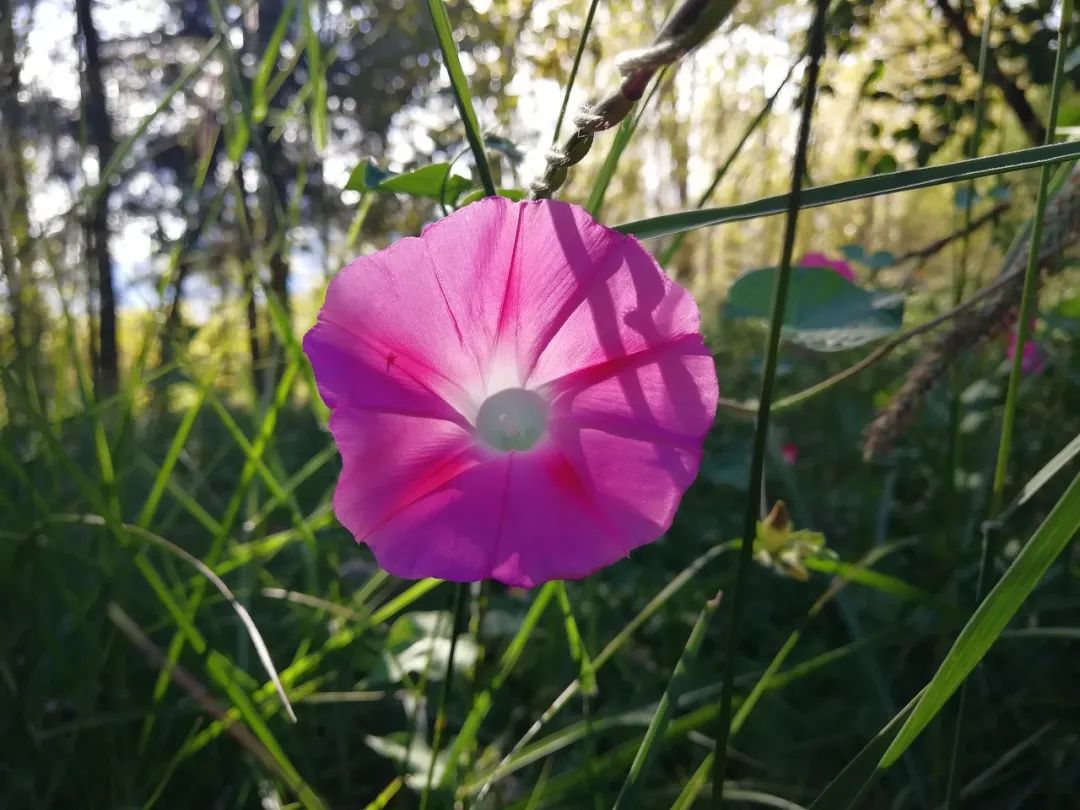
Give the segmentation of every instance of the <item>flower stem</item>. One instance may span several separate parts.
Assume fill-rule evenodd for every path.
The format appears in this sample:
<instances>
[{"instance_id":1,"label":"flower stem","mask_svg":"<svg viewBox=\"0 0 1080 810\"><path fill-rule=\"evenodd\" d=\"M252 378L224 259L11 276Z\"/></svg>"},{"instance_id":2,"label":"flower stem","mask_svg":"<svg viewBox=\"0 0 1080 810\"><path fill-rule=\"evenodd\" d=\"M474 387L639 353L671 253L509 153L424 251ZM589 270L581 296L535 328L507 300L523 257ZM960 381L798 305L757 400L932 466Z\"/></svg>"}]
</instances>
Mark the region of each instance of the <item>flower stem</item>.
<instances>
[{"instance_id":1,"label":"flower stem","mask_svg":"<svg viewBox=\"0 0 1080 810\"><path fill-rule=\"evenodd\" d=\"M821 63L825 48L825 22L828 0L817 0L809 38L809 62L805 78L797 145L793 162L792 185L787 212L781 259L772 303L770 325L760 392L743 531L724 643L726 661L723 677L712 781L712 808L723 808L723 789L727 768L727 746L731 728L735 664L745 604L745 599L761 498L769 419L779 352L781 332L786 306L803 180L806 173L811 121Z\"/></svg>"},{"instance_id":2,"label":"flower stem","mask_svg":"<svg viewBox=\"0 0 1080 810\"><path fill-rule=\"evenodd\" d=\"M466 613L468 585L464 583L456 583L452 600L452 621L450 645L448 653L445 676L441 686L433 728L431 749L424 789L420 801L420 810L426 810L432 787L435 769L446 723L446 708L452 684L456 647Z\"/></svg>"}]
</instances>

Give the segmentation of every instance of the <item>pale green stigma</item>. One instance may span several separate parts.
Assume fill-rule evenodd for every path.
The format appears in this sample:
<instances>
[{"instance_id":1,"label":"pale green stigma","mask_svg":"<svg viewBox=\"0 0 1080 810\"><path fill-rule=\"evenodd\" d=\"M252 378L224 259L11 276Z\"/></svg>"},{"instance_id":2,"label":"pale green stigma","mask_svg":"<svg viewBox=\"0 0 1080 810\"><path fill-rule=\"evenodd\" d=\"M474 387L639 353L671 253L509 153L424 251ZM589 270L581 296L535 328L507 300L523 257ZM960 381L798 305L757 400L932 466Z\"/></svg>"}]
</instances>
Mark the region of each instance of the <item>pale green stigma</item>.
<instances>
[{"instance_id":1,"label":"pale green stigma","mask_svg":"<svg viewBox=\"0 0 1080 810\"><path fill-rule=\"evenodd\" d=\"M479 435L487 444L500 451L529 450L547 432L548 406L544 399L534 392L521 388L509 388L488 397L482 404L477 415L476 428Z\"/></svg>"}]
</instances>

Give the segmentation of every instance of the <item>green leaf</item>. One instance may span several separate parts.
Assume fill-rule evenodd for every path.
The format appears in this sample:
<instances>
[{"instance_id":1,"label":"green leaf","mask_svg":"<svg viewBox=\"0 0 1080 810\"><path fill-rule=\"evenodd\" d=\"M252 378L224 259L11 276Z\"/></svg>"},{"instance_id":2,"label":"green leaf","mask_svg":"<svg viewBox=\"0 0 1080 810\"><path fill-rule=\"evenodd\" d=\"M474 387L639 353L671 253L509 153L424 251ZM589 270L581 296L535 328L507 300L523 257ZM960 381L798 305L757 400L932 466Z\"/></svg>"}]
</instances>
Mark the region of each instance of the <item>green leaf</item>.
<instances>
[{"instance_id":1,"label":"green leaf","mask_svg":"<svg viewBox=\"0 0 1080 810\"><path fill-rule=\"evenodd\" d=\"M327 92L326 71L319 34L314 24L309 0L305 0L302 14L308 60L308 84L312 86L310 116L312 131L312 138L317 154L321 154L325 150L327 141Z\"/></svg>"},{"instance_id":2,"label":"green leaf","mask_svg":"<svg viewBox=\"0 0 1080 810\"><path fill-rule=\"evenodd\" d=\"M901 721L910 715L915 701L913 700L898 713L842 770L810 806L808 810L850 810L858 806L865 792L884 771L878 766L882 753L897 735Z\"/></svg>"},{"instance_id":3,"label":"green leaf","mask_svg":"<svg viewBox=\"0 0 1080 810\"><path fill-rule=\"evenodd\" d=\"M475 160L482 185L489 196L496 195L495 185L486 153L484 140L473 105L468 82L461 65L447 11L443 0L427 0L427 6L440 48L467 139Z\"/></svg>"},{"instance_id":4,"label":"green leaf","mask_svg":"<svg viewBox=\"0 0 1080 810\"><path fill-rule=\"evenodd\" d=\"M672 714L691 684L691 670L696 660L704 639L709 622L719 603L719 597L706 602L691 632L632 763L612 810L625 809L636 805L642 785L669 726Z\"/></svg>"},{"instance_id":5,"label":"green leaf","mask_svg":"<svg viewBox=\"0 0 1080 810\"><path fill-rule=\"evenodd\" d=\"M396 683L401 682L406 676L424 672L429 680L438 681L445 677L451 644L452 620L446 612L434 611L424 611L407 614L395 621L388 632L381 662L375 666L369 674L371 681ZM458 638L453 664L456 670L466 670L472 667L477 659L478 647L472 639L462 636Z\"/></svg>"},{"instance_id":6,"label":"green leaf","mask_svg":"<svg viewBox=\"0 0 1080 810\"><path fill-rule=\"evenodd\" d=\"M295 11L295 0L288 0L285 5L277 22L261 58L258 71L253 81L251 93L252 107L252 118L256 123L260 123L265 119L268 112L269 102L267 87L271 73L281 54L281 46Z\"/></svg>"},{"instance_id":7,"label":"green leaf","mask_svg":"<svg viewBox=\"0 0 1080 810\"><path fill-rule=\"evenodd\" d=\"M970 207L977 203L981 197L979 193L970 189L966 186L955 189L954 195L954 206L962 210Z\"/></svg>"},{"instance_id":8,"label":"green leaf","mask_svg":"<svg viewBox=\"0 0 1080 810\"><path fill-rule=\"evenodd\" d=\"M794 267L792 271L789 295L783 322L785 339L816 351L839 351L859 346L897 331L903 323L903 296L891 293L886 294L869 292L854 284L828 268L810 267ZM768 319L777 268L763 268L750 271L739 277L729 290L725 307L725 315L730 318Z\"/></svg>"},{"instance_id":9,"label":"green leaf","mask_svg":"<svg viewBox=\"0 0 1080 810\"><path fill-rule=\"evenodd\" d=\"M872 270L876 271L888 267L894 263L895 257L891 251L877 251L863 260L863 263Z\"/></svg>"},{"instance_id":10,"label":"green leaf","mask_svg":"<svg viewBox=\"0 0 1080 810\"><path fill-rule=\"evenodd\" d=\"M867 259L867 254L863 245L853 244L840 247L841 253L850 261L864 263Z\"/></svg>"},{"instance_id":11,"label":"green leaf","mask_svg":"<svg viewBox=\"0 0 1080 810\"><path fill-rule=\"evenodd\" d=\"M435 163L410 171L399 174L381 169L369 160L358 166L351 174L346 185L347 189L357 191L376 191L398 193L410 196L428 198L451 203L472 185L467 178L451 173L451 165L446 162Z\"/></svg>"},{"instance_id":12,"label":"green leaf","mask_svg":"<svg viewBox=\"0 0 1080 810\"><path fill-rule=\"evenodd\" d=\"M527 193L525 189L511 188L496 188L497 195L514 201L519 201L524 199ZM477 201L488 195L483 189L474 189L470 191L455 204L460 208Z\"/></svg>"},{"instance_id":13,"label":"green leaf","mask_svg":"<svg viewBox=\"0 0 1080 810\"><path fill-rule=\"evenodd\" d=\"M1035 147L991 156L954 162L942 165L867 177L803 190L801 198L801 209L807 209L876 196L1053 164L1080 157L1080 142L1066 142L1058 144ZM620 224L615 229L645 239L655 238L697 228L779 214L787 211L789 195L783 194L732 206L686 211Z\"/></svg>"},{"instance_id":14,"label":"green leaf","mask_svg":"<svg viewBox=\"0 0 1080 810\"><path fill-rule=\"evenodd\" d=\"M881 767L887 767L895 762L919 735L981 660L1060 553L1080 530L1080 475L1078 475L1046 519L1017 556L1002 578L978 608L960 634L938 671L931 680L914 710L881 760Z\"/></svg>"}]
</instances>

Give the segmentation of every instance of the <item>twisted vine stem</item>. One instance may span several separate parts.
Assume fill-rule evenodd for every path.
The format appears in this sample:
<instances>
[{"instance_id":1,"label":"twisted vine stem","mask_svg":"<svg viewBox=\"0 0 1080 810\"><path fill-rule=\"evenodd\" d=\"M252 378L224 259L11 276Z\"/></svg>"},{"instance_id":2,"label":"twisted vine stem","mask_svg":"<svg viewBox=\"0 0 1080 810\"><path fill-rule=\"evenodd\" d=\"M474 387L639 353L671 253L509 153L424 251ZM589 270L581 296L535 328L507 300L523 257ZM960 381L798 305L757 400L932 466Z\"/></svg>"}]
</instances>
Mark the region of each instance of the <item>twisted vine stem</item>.
<instances>
[{"instance_id":1,"label":"twisted vine stem","mask_svg":"<svg viewBox=\"0 0 1080 810\"><path fill-rule=\"evenodd\" d=\"M574 130L561 145L552 146L547 153L544 173L530 185L531 199L549 199L565 182L569 167L578 163L590 152L595 134L618 125L642 97L649 82L659 69L674 63L698 46L713 33L728 16L739 0L684 0L648 47L622 53L616 60L623 80L618 89L597 103L585 105L573 118Z\"/></svg>"}]
</instances>

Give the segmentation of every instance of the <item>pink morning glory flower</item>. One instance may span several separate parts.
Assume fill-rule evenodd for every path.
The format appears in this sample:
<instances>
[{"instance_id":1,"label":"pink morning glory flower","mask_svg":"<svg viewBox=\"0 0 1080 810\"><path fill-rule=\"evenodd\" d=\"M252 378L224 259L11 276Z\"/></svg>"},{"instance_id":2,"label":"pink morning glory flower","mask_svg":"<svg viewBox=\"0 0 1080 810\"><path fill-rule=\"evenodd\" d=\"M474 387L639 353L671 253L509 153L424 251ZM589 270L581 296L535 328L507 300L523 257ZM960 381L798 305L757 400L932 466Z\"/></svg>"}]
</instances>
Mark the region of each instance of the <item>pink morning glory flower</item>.
<instances>
[{"instance_id":1,"label":"pink morning glory flower","mask_svg":"<svg viewBox=\"0 0 1080 810\"><path fill-rule=\"evenodd\" d=\"M344 462L333 500L338 519L394 575L468 581L490 578L526 588L549 580L584 577L666 532L682 495L696 475L718 395L714 364L700 334L698 309L688 292L668 278L636 239L597 224L582 208L554 201L519 202L490 198L472 204L378 253L354 260L331 281L317 322L303 340L322 397L331 411L329 426Z\"/></svg>"},{"instance_id":2,"label":"pink morning glory flower","mask_svg":"<svg viewBox=\"0 0 1080 810\"><path fill-rule=\"evenodd\" d=\"M834 270L839 275L849 281L854 282L856 279L854 271L846 261L837 259L831 259L822 253L812 252L804 255L797 264L803 267L822 267Z\"/></svg>"},{"instance_id":3,"label":"pink morning glory flower","mask_svg":"<svg viewBox=\"0 0 1080 810\"><path fill-rule=\"evenodd\" d=\"M1024 346L1021 362L1021 370L1024 375L1034 374L1042 368L1045 362L1044 353L1036 340L1029 339ZM1016 332L1010 333L1007 355L1010 361L1016 356L1017 338Z\"/></svg>"},{"instance_id":4,"label":"pink morning glory flower","mask_svg":"<svg viewBox=\"0 0 1080 810\"><path fill-rule=\"evenodd\" d=\"M786 443L780 446L780 450L781 456L788 465L793 465L798 461L799 455L799 447L793 443Z\"/></svg>"}]
</instances>

